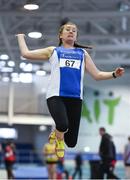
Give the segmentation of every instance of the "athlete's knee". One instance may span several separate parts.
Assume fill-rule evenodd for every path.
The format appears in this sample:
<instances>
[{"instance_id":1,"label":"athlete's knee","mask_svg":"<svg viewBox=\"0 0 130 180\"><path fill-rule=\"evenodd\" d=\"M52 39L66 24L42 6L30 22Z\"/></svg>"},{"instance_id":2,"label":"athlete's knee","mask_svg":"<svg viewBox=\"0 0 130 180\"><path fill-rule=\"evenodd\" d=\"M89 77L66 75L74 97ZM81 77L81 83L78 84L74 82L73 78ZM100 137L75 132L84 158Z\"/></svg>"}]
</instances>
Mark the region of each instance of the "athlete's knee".
<instances>
[{"instance_id":1,"label":"athlete's knee","mask_svg":"<svg viewBox=\"0 0 130 180\"><path fill-rule=\"evenodd\" d=\"M68 124L66 123L62 123L58 125L56 125L56 129L62 132L66 132L68 129Z\"/></svg>"},{"instance_id":2,"label":"athlete's knee","mask_svg":"<svg viewBox=\"0 0 130 180\"><path fill-rule=\"evenodd\" d=\"M77 142L78 141L75 141L71 142L71 140L69 141L65 141L66 145L70 148L74 148L76 146Z\"/></svg>"},{"instance_id":3,"label":"athlete's knee","mask_svg":"<svg viewBox=\"0 0 130 180\"><path fill-rule=\"evenodd\" d=\"M69 144L68 142L67 146L70 148L73 148L77 145L75 144Z\"/></svg>"}]
</instances>

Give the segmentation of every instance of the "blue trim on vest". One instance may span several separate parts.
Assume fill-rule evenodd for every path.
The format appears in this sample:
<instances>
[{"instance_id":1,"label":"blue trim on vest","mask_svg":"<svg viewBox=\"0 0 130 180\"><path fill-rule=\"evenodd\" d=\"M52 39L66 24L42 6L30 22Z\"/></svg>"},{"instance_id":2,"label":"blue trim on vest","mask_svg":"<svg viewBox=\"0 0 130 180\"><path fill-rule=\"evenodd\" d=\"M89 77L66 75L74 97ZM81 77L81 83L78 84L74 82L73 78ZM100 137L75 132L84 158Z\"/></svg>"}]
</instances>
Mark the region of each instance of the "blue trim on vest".
<instances>
[{"instance_id":1,"label":"blue trim on vest","mask_svg":"<svg viewBox=\"0 0 130 180\"><path fill-rule=\"evenodd\" d=\"M74 59L76 61L80 61L80 65L79 69L69 67L65 66L64 67L60 67L60 84L59 95L62 96L70 97L81 98L80 96L81 92L81 70L82 64L84 57L84 53L83 49L79 48L72 48L74 49L59 47L55 49L57 50L56 51L58 56L59 63L60 65L60 59L72 60Z\"/></svg>"}]
</instances>

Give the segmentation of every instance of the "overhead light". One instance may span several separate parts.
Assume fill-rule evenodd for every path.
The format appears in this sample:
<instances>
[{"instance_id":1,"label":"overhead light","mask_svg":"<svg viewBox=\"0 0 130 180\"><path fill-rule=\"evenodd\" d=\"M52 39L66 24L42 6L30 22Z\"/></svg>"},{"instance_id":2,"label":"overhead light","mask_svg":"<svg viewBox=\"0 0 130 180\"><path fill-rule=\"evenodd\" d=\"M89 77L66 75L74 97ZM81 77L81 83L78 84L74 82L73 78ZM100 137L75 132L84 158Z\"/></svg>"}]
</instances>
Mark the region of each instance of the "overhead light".
<instances>
[{"instance_id":1,"label":"overhead light","mask_svg":"<svg viewBox=\"0 0 130 180\"><path fill-rule=\"evenodd\" d=\"M39 125L39 131L46 131L47 127L45 125L41 125L40 127Z\"/></svg>"},{"instance_id":2,"label":"overhead light","mask_svg":"<svg viewBox=\"0 0 130 180\"><path fill-rule=\"evenodd\" d=\"M7 82L11 81L10 80L10 78L8 77L2 77L2 81Z\"/></svg>"},{"instance_id":3,"label":"overhead light","mask_svg":"<svg viewBox=\"0 0 130 180\"><path fill-rule=\"evenodd\" d=\"M29 35L28 36L31 38L37 38L35 39L40 38L42 37L42 33L38 32L31 32L27 34Z\"/></svg>"},{"instance_id":4,"label":"overhead light","mask_svg":"<svg viewBox=\"0 0 130 180\"><path fill-rule=\"evenodd\" d=\"M12 75L11 76L12 80L11 78L12 82L16 82L16 83L20 82L19 78L19 74L15 72L14 72L10 74Z\"/></svg>"},{"instance_id":5,"label":"overhead light","mask_svg":"<svg viewBox=\"0 0 130 180\"><path fill-rule=\"evenodd\" d=\"M20 82L19 77L14 77L10 80L13 80L11 81L17 83Z\"/></svg>"},{"instance_id":6,"label":"overhead light","mask_svg":"<svg viewBox=\"0 0 130 180\"><path fill-rule=\"evenodd\" d=\"M26 64L27 63L23 62L22 63L21 62L19 66L22 70L26 65Z\"/></svg>"},{"instance_id":7,"label":"overhead light","mask_svg":"<svg viewBox=\"0 0 130 180\"><path fill-rule=\"evenodd\" d=\"M27 64L23 67L23 71L29 72L32 71L32 65L33 64L29 63Z\"/></svg>"},{"instance_id":8,"label":"overhead light","mask_svg":"<svg viewBox=\"0 0 130 180\"><path fill-rule=\"evenodd\" d=\"M18 136L17 130L14 128L0 128L0 138L7 139L16 139Z\"/></svg>"},{"instance_id":9,"label":"overhead light","mask_svg":"<svg viewBox=\"0 0 130 180\"><path fill-rule=\"evenodd\" d=\"M0 59L4 60L8 60L9 58L10 57L6 54L1 54L0 57Z\"/></svg>"},{"instance_id":10,"label":"overhead light","mask_svg":"<svg viewBox=\"0 0 130 180\"><path fill-rule=\"evenodd\" d=\"M1 72L13 72L13 68L11 67L3 67L1 70Z\"/></svg>"},{"instance_id":11,"label":"overhead light","mask_svg":"<svg viewBox=\"0 0 130 180\"><path fill-rule=\"evenodd\" d=\"M0 68L5 66L6 64L6 62L4 61L0 61Z\"/></svg>"},{"instance_id":12,"label":"overhead light","mask_svg":"<svg viewBox=\"0 0 130 180\"><path fill-rule=\"evenodd\" d=\"M86 152L90 152L90 147L86 146L85 148L84 146L84 151Z\"/></svg>"},{"instance_id":13,"label":"overhead light","mask_svg":"<svg viewBox=\"0 0 130 180\"><path fill-rule=\"evenodd\" d=\"M14 78L18 77L20 75L18 73L14 72L12 74L11 72L11 77Z\"/></svg>"},{"instance_id":14,"label":"overhead light","mask_svg":"<svg viewBox=\"0 0 130 180\"><path fill-rule=\"evenodd\" d=\"M24 8L28 10L35 10L39 9L39 5L31 3L27 3L29 4L24 5Z\"/></svg>"},{"instance_id":15,"label":"overhead light","mask_svg":"<svg viewBox=\"0 0 130 180\"><path fill-rule=\"evenodd\" d=\"M37 72L36 70L36 75L41 76L45 76L46 75L46 71L42 70L38 70Z\"/></svg>"},{"instance_id":16,"label":"overhead light","mask_svg":"<svg viewBox=\"0 0 130 180\"><path fill-rule=\"evenodd\" d=\"M13 61L8 61L8 66L13 67L15 66L15 62Z\"/></svg>"},{"instance_id":17,"label":"overhead light","mask_svg":"<svg viewBox=\"0 0 130 180\"><path fill-rule=\"evenodd\" d=\"M25 83L32 83L32 74L30 73L20 73L19 76L20 82Z\"/></svg>"}]
</instances>

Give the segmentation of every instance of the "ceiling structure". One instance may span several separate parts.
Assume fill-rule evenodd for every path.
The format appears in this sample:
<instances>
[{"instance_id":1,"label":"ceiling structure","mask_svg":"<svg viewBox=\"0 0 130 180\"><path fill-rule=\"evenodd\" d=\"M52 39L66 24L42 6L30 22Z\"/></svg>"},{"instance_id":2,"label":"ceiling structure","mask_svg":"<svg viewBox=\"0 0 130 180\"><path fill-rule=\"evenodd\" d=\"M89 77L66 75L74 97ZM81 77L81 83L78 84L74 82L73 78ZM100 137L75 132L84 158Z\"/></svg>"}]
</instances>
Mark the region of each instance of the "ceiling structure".
<instances>
[{"instance_id":1,"label":"ceiling structure","mask_svg":"<svg viewBox=\"0 0 130 180\"><path fill-rule=\"evenodd\" d=\"M39 0L35 1L31 0L31 2L36 2L39 6L38 10L29 11L24 9L23 6L29 1L23 0L18 1L14 0L0 0L0 54L9 54L9 60L6 60L6 64L0 65L1 72L3 67L8 67L7 61L11 60L15 62L15 66L11 68L13 68L13 72L17 72L19 73L23 71L19 66L22 61L20 57L20 54L15 34L19 33L23 33L27 34L31 31L39 31L43 33L42 38L38 39L32 39L26 36L26 40L29 47L31 49L41 48L52 45L56 46L58 44L57 37L59 26L64 22L68 20L73 22L77 24L79 29L79 35L78 40L80 43L94 46L90 53L96 64L102 66L114 65L116 66L123 65L128 67L130 64L130 25L129 27L130 19L130 0L79 0ZM36 60L33 64L37 64L32 72L43 64ZM5 70L2 74L6 72L6 68Z\"/></svg>"}]
</instances>

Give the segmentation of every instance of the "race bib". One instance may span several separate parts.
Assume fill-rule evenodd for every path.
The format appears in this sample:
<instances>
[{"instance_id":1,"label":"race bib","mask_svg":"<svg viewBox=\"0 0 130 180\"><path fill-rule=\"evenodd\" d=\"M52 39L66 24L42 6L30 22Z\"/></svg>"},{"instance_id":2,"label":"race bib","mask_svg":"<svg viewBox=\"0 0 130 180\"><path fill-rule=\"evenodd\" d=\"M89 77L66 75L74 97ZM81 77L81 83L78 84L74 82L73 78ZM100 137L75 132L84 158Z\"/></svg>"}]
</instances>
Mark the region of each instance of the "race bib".
<instances>
[{"instance_id":1,"label":"race bib","mask_svg":"<svg viewBox=\"0 0 130 180\"><path fill-rule=\"evenodd\" d=\"M71 68L80 69L80 67L81 61L79 60L72 59L68 59L60 58L60 67L67 67Z\"/></svg>"}]
</instances>

